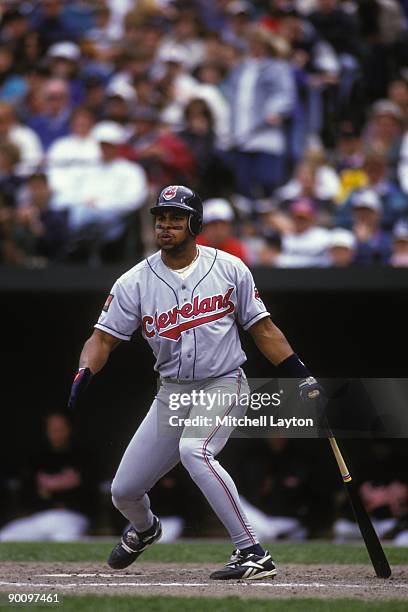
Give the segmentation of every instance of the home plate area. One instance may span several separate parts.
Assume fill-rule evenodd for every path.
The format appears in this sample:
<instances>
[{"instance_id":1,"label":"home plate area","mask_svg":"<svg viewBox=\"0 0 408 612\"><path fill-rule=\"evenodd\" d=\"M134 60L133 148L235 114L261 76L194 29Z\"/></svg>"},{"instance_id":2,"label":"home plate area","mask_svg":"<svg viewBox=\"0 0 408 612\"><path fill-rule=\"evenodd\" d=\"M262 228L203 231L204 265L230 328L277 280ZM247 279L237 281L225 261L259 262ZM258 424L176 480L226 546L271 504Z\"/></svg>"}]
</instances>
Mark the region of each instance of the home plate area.
<instances>
[{"instance_id":1,"label":"home plate area","mask_svg":"<svg viewBox=\"0 0 408 612\"><path fill-rule=\"evenodd\" d=\"M0 572L0 592L41 592L79 595L89 593L108 595L130 594L147 595L207 596L222 597L233 595L245 598L319 597L323 598L398 599L408 599L408 570L406 566L393 566L393 578L386 580L376 578L371 567L364 565L286 565L278 568L279 573L275 578L256 581L213 581L208 578L215 567L208 564L140 563L127 570L114 572L101 564L67 562L61 563L39 562L2 562Z\"/></svg>"}]
</instances>

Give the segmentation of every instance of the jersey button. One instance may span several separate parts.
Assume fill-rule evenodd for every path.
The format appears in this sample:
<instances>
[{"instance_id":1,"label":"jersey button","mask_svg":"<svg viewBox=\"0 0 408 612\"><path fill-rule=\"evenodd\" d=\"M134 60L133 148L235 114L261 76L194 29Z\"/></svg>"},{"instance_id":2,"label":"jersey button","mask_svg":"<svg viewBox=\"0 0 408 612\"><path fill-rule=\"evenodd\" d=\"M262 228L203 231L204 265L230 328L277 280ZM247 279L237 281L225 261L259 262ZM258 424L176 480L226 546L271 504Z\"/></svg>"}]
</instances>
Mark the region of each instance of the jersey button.
<instances>
[{"instance_id":1,"label":"jersey button","mask_svg":"<svg viewBox=\"0 0 408 612\"><path fill-rule=\"evenodd\" d=\"M184 286L183 284L181 287L182 290L185 290L186 288L185 284Z\"/></svg>"},{"instance_id":2,"label":"jersey button","mask_svg":"<svg viewBox=\"0 0 408 612\"><path fill-rule=\"evenodd\" d=\"M189 354L188 353L187 358L191 358L192 356L193 355Z\"/></svg>"}]
</instances>

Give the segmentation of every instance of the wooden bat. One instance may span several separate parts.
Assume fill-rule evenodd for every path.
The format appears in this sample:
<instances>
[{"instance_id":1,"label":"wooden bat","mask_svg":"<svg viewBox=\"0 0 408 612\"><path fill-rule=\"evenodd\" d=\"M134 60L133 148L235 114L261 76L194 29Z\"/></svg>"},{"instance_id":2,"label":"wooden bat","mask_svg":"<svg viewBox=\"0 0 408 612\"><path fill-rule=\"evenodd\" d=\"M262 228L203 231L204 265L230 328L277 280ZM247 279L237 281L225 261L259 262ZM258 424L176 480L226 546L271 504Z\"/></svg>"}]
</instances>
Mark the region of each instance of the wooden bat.
<instances>
[{"instance_id":1,"label":"wooden bat","mask_svg":"<svg viewBox=\"0 0 408 612\"><path fill-rule=\"evenodd\" d=\"M361 534L364 540L368 553L377 576L381 578L389 578L391 575L391 569L373 525L354 485L352 478L336 441L327 423L328 439L332 449L342 477L355 517L360 529Z\"/></svg>"}]
</instances>

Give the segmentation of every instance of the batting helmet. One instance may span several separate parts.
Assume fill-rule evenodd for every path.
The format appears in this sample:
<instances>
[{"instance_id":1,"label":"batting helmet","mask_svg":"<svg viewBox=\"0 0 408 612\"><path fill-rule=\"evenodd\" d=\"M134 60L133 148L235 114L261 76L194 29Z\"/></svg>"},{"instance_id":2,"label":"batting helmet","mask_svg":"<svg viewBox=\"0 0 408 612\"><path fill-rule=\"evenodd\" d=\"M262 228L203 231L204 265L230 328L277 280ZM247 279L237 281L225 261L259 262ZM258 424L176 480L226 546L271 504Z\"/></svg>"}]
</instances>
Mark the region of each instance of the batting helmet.
<instances>
[{"instance_id":1,"label":"batting helmet","mask_svg":"<svg viewBox=\"0 0 408 612\"><path fill-rule=\"evenodd\" d=\"M180 185L172 185L164 188L160 193L154 207L149 210L154 215L158 214L167 208L177 208L189 213L189 218L188 225L190 233L194 236L200 233L202 228L203 210L203 205L200 197L194 191L187 187Z\"/></svg>"}]
</instances>

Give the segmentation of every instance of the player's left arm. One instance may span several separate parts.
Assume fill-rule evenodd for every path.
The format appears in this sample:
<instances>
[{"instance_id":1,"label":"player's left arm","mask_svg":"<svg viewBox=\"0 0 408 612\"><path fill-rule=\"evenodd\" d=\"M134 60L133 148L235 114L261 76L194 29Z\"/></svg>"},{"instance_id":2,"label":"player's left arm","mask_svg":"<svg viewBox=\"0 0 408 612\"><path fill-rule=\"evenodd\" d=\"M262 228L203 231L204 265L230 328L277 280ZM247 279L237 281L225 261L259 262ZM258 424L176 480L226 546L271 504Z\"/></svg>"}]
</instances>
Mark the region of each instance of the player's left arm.
<instances>
[{"instance_id":1,"label":"player's left arm","mask_svg":"<svg viewBox=\"0 0 408 612\"><path fill-rule=\"evenodd\" d=\"M295 353L282 331L275 325L269 317L264 317L256 322L247 330L253 338L256 345L263 354L271 363L277 367L277 375L283 378L300 378L299 389L301 400L316 399L323 395L323 388L313 376L305 365Z\"/></svg>"},{"instance_id":2,"label":"player's left arm","mask_svg":"<svg viewBox=\"0 0 408 612\"><path fill-rule=\"evenodd\" d=\"M311 374L308 369L295 353L281 330L271 321L269 313L259 294L250 270L242 263L237 266L238 273L237 288L237 319L244 329L250 333L259 349L272 364L276 366L277 375L282 378L293 378L300 379L299 388L300 395L302 400L316 399L324 393L321 386Z\"/></svg>"}]
</instances>

